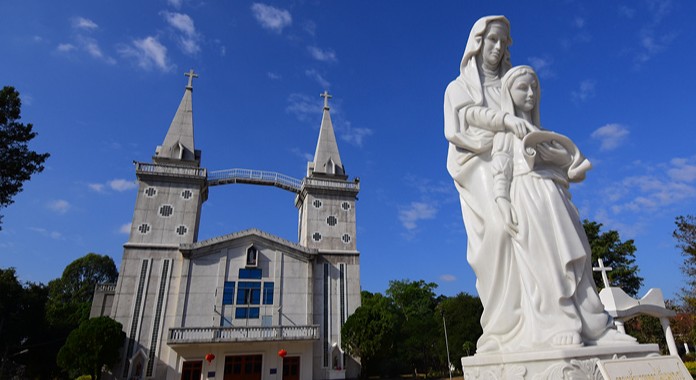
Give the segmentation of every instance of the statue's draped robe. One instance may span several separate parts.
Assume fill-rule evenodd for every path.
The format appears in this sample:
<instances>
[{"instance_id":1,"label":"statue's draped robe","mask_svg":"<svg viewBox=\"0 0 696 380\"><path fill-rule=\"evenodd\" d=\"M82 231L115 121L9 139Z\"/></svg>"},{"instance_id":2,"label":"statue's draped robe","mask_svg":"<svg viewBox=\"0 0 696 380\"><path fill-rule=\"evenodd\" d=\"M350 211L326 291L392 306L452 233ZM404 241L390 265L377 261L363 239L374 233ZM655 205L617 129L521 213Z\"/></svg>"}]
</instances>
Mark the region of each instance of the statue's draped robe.
<instances>
[{"instance_id":1,"label":"statue's draped robe","mask_svg":"<svg viewBox=\"0 0 696 380\"><path fill-rule=\"evenodd\" d=\"M481 323L484 332L477 343L477 352L511 352L549 346L549 340L558 333L579 333L585 344L593 344L607 332L611 322L596 293L592 277L589 246L576 209L571 202L567 187L567 169L546 165L513 178L511 192L511 203L517 214L519 233L514 240L504 229L504 222L495 202L491 149L496 131L480 127L484 125L502 125L501 120L491 122L490 118L501 118L502 113L494 113L489 110L500 110L500 87L481 85L473 57L462 70L462 74L447 87L444 104L445 134L449 142L447 168L453 178L458 191L468 239L467 259L477 276L476 288L484 307Z\"/></svg>"}]
</instances>

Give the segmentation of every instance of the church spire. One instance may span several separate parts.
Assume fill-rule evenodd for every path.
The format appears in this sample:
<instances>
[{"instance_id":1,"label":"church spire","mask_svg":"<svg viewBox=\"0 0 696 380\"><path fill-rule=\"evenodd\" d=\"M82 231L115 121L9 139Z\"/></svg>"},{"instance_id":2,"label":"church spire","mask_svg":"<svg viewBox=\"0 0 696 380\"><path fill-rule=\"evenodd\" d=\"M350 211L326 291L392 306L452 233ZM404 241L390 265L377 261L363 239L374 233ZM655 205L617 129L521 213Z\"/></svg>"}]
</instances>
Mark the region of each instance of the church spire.
<instances>
[{"instance_id":1,"label":"church spire","mask_svg":"<svg viewBox=\"0 0 696 380\"><path fill-rule=\"evenodd\" d=\"M192 82L193 78L197 78L198 76L192 69L183 75L189 76L185 92L162 145L157 147L155 158L156 161L165 162L169 161L199 163L200 157L200 152L196 152L194 146L193 120L192 109L192 93L193 89Z\"/></svg>"},{"instance_id":2,"label":"church spire","mask_svg":"<svg viewBox=\"0 0 696 380\"><path fill-rule=\"evenodd\" d=\"M328 99L332 97L327 91L319 95L324 97L324 103L323 114L320 131L313 162L309 162L309 171L308 175L318 174L322 175L338 177L343 179L347 178L340 156L329 111Z\"/></svg>"}]
</instances>

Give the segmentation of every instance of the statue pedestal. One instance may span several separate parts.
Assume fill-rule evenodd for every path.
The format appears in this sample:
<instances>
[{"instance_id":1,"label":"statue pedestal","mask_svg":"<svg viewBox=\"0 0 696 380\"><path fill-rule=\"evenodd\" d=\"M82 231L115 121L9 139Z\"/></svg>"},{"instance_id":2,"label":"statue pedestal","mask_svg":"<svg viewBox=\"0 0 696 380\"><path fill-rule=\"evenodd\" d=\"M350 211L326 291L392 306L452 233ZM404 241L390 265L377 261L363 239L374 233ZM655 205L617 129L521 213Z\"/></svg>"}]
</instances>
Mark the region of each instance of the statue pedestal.
<instances>
[{"instance_id":1,"label":"statue pedestal","mask_svg":"<svg viewBox=\"0 0 696 380\"><path fill-rule=\"evenodd\" d=\"M659 356L659 348L657 344L612 345L581 347L539 351L499 354L479 354L461 359L464 372L464 380L524 380L591 379L602 380L603 378L597 366L597 360L604 360L630 358L640 358L652 356Z\"/></svg>"}]
</instances>

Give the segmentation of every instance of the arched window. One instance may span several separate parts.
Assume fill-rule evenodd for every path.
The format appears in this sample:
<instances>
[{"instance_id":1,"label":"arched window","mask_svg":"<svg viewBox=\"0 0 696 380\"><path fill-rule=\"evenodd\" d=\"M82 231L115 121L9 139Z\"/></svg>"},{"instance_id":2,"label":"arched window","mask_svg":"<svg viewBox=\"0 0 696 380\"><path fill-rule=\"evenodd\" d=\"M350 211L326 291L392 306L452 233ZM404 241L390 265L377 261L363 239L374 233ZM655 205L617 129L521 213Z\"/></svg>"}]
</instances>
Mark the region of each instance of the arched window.
<instances>
[{"instance_id":1,"label":"arched window","mask_svg":"<svg viewBox=\"0 0 696 380\"><path fill-rule=\"evenodd\" d=\"M247 249L246 266L247 267L257 267L258 263L258 249L252 245Z\"/></svg>"}]
</instances>

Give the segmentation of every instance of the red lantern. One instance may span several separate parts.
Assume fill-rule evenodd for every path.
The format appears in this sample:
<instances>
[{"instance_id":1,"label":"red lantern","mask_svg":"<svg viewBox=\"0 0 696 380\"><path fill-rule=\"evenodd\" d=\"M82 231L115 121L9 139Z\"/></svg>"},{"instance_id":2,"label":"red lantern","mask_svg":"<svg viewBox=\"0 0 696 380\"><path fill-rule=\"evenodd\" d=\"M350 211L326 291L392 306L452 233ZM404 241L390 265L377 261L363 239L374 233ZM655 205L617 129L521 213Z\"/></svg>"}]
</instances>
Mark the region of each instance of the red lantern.
<instances>
[{"instance_id":1,"label":"red lantern","mask_svg":"<svg viewBox=\"0 0 696 380\"><path fill-rule=\"evenodd\" d=\"M278 356L282 358L285 358L286 354L287 356L287 351L284 349L280 349L278 352Z\"/></svg>"},{"instance_id":2,"label":"red lantern","mask_svg":"<svg viewBox=\"0 0 696 380\"><path fill-rule=\"evenodd\" d=\"M209 353L205 355L205 359L209 364L215 359L215 355L211 353Z\"/></svg>"}]
</instances>

